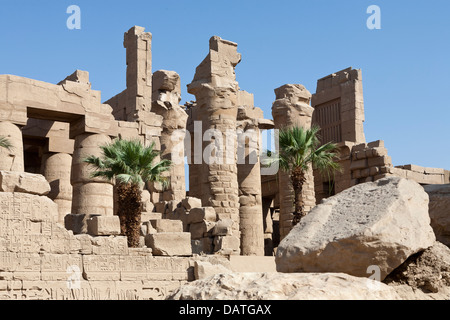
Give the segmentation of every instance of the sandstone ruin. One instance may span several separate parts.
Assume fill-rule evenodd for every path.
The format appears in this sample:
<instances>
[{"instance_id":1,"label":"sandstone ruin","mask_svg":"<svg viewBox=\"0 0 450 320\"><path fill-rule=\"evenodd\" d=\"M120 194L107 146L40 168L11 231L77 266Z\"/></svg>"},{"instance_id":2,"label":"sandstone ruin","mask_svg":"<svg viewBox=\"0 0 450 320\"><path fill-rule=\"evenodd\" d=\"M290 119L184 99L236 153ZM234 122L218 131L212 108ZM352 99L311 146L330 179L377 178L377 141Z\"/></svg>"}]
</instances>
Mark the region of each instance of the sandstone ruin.
<instances>
[{"instance_id":1,"label":"sandstone ruin","mask_svg":"<svg viewBox=\"0 0 450 320\"><path fill-rule=\"evenodd\" d=\"M321 143L332 141L339 144L341 171L330 177L321 177L311 166L303 192L307 212L311 211L321 200L363 183L394 177L411 180L423 186L450 184L450 172L443 169L407 165L394 167L382 140L366 142L363 129L364 107L361 70L349 68L319 79L313 95L301 84L286 84L275 89L271 120L264 118L262 110L254 105L253 95L239 88L235 68L242 59L236 43L213 36L209 41L209 52L198 66L187 91L195 96L196 101L180 105L182 92L179 75L174 71L152 70L152 34L135 25L123 35L126 52L126 89L103 102L100 91L92 90L88 72L77 70L56 85L12 75L0 75L0 136L6 136L14 146L10 151L0 147L0 299L164 299L183 284L221 271L275 271L274 249L292 230L293 195L288 176L284 171L269 175L261 173L262 131L297 125L308 128L315 124L321 126ZM120 226L115 203L115 187L111 182L91 177L92 168L82 161L88 155L99 155L100 146L118 138L138 139L146 146L154 143L162 158L173 160L167 188L155 182L144 186L142 207L141 248L128 248L126 238L120 235ZM440 241L448 245L449 225L442 204L430 204L436 213L433 222ZM427 192L440 199L436 186L428 186ZM189 166L189 175L185 176L185 156ZM386 288L386 297L396 296Z\"/></svg>"}]
</instances>

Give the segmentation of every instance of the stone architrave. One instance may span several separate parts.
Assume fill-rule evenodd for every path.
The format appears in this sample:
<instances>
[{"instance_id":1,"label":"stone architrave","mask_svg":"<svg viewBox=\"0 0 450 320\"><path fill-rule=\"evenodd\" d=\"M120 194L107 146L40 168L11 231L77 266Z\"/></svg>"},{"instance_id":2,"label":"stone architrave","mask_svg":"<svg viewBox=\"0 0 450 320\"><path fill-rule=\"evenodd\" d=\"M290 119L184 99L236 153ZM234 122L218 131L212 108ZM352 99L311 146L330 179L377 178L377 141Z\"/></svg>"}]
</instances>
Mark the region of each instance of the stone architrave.
<instances>
[{"instance_id":1,"label":"stone architrave","mask_svg":"<svg viewBox=\"0 0 450 320\"><path fill-rule=\"evenodd\" d=\"M238 191L236 141L236 123L238 107L237 96L239 89L234 70L241 59L241 55L237 51L237 44L215 36L210 39L210 50L207 56L197 68L193 81L188 86L188 92L196 96L195 118L201 125L201 132L191 132L191 136L200 134L200 137L195 136L193 140L202 142L202 149L201 169L197 171L197 181L190 181L190 185L201 184L201 194L193 194L193 196L201 197L203 206L210 206L215 209L219 219L230 218L234 223L233 227L235 236L239 239L239 202ZM230 249L235 253L241 252L239 246Z\"/></svg>"},{"instance_id":2,"label":"stone architrave","mask_svg":"<svg viewBox=\"0 0 450 320\"><path fill-rule=\"evenodd\" d=\"M153 75L153 94L152 111L163 117L162 130L160 139L161 143L161 158L173 161L169 171L163 175L170 178L168 190L164 190L163 197L165 201L175 200L182 201L186 196L184 158L184 140L186 132L186 124L188 115L179 104L181 98L180 77L176 72L163 70L158 70Z\"/></svg>"},{"instance_id":3,"label":"stone architrave","mask_svg":"<svg viewBox=\"0 0 450 320\"><path fill-rule=\"evenodd\" d=\"M303 85L297 84L287 84L275 89L276 99L272 106L272 113L274 121L275 129L282 129L297 126L307 129L311 128L312 116L314 110L310 105L311 94ZM295 211L294 202L294 192L289 174L281 170L278 172L280 206L280 236L282 240L288 234L292 227L293 212ZM312 168L306 173L306 181L303 187L302 197L304 202L304 206L305 212L309 212L315 205L314 181Z\"/></svg>"}]
</instances>

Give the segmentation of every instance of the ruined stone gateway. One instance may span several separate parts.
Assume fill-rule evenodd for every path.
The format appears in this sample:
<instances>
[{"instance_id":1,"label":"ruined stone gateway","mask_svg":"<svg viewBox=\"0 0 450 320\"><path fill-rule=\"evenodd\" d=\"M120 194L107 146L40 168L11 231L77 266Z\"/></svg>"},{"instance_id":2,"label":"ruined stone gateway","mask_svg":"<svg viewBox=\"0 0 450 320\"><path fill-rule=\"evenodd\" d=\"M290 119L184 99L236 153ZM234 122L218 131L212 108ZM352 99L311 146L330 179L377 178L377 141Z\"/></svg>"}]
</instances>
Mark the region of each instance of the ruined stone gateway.
<instances>
[{"instance_id":1,"label":"ruined stone gateway","mask_svg":"<svg viewBox=\"0 0 450 320\"><path fill-rule=\"evenodd\" d=\"M14 146L10 151L0 147L0 299L163 299L182 284L224 269L238 271L274 271L274 249L292 228L293 194L287 174L282 172L268 173L261 168L262 131L298 125L308 128L315 123L321 127L322 143L333 141L339 144L342 171L325 180L311 168L303 194L307 212L324 198L361 183L378 180L391 175L411 179L423 185L450 183L448 170L410 165L394 167L382 140L366 143L363 129L364 111L361 70L349 68L318 79L316 93L312 94L301 84L286 84L275 89L272 119L265 119L262 110L254 105L253 95L239 88L235 68L241 59L237 44L214 35L209 41L209 52L197 67L194 78L186 88L197 100L181 106L180 76L174 71L152 71L152 35L136 25L124 34L124 45L126 52L126 89L103 102L99 91L92 90L88 72L77 70L56 85L12 75L0 75L0 136L6 136ZM88 155L99 155L100 146L118 138L138 139L146 146L154 143L162 158L171 159L173 165L167 175L169 182L167 187L151 182L143 188L141 248L128 248L126 238L121 235L115 203L115 188L111 182L91 177L91 168L82 160ZM189 175L185 176L185 157L189 167ZM190 191L185 191L187 178Z\"/></svg>"}]
</instances>

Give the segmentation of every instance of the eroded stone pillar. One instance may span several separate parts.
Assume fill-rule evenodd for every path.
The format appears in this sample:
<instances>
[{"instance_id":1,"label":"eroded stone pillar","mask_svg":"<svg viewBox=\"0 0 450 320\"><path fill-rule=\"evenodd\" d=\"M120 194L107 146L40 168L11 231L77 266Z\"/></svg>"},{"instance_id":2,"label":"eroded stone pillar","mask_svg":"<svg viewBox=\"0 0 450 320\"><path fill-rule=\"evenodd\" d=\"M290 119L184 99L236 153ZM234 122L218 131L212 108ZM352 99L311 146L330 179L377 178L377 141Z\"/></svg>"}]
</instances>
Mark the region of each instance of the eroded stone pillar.
<instances>
[{"instance_id":1,"label":"eroded stone pillar","mask_svg":"<svg viewBox=\"0 0 450 320\"><path fill-rule=\"evenodd\" d=\"M161 158L171 160L172 165L169 171L163 174L171 179L168 189L163 192L163 200L167 201L174 200L180 201L186 197L184 157L184 140L186 133L186 124L188 115L185 111L179 104L181 98L180 77L176 72L163 70L158 70L153 75L153 96L152 111L163 117L162 130L160 139L161 143Z\"/></svg>"},{"instance_id":2,"label":"eroded stone pillar","mask_svg":"<svg viewBox=\"0 0 450 320\"><path fill-rule=\"evenodd\" d=\"M58 205L58 211L59 213L57 221L64 225L64 218L66 215L71 213L72 207L72 197L73 189L71 183L71 178L72 156L66 153L45 153L42 157L42 168L41 172L49 183L52 191L47 195L51 199Z\"/></svg>"},{"instance_id":3,"label":"eroded stone pillar","mask_svg":"<svg viewBox=\"0 0 450 320\"><path fill-rule=\"evenodd\" d=\"M188 85L188 92L196 96L197 119L201 121L202 128L203 144L202 148L203 152L202 169L199 178L202 188L202 205L214 207L219 220L224 219L229 219L233 220L231 240L223 241L217 243L227 243L228 248L214 248L217 252L226 249L228 253L240 254L239 215L239 205L236 154L237 93L239 89L235 76L234 68L241 61L241 56L237 51L237 44L215 36L210 39L210 51L208 55L198 67L192 83Z\"/></svg>"},{"instance_id":4,"label":"eroded stone pillar","mask_svg":"<svg viewBox=\"0 0 450 320\"><path fill-rule=\"evenodd\" d=\"M258 119L263 118L263 114L262 110L253 106L253 95L241 90L239 96L238 127L238 173L239 195L240 209L239 207L241 240L241 254L263 256L264 254L264 232L262 207L261 188L260 143L260 133Z\"/></svg>"},{"instance_id":5,"label":"eroded stone pillar","mask_svg":"<svg viewBox=\"0 0 450 320\"><path fill-rule=\"evenodd\" d=\"M303 85L295 84L287 84L275 89L276 99L272 107L272 113L274 121L275 129L281 129L295 126L299 126L307 129L311 128L312 116L314 109L310 106L311 94ZM280 240L286 236L292 228L293 213L295 210L294 192L289 174L279 169L278 177L279 185L280 217ZM312 168L306 173L306 182L303 187L302 197L304 202L304 208L306 213L310 211L315 205L314 182Z\"/></svg>"},{"instance_id":6,"label":"eroded stone pillar","mask_svg":"<svg viewBox=\"0 0 450 320\"><path fill-rule=\"evenodd\" d=\"M9 151L5 148L0 148L0 170L11 171L24 172L24 158L22 134L21 129L16 125L10 122L5 121L0 123L0 136L5 137L12 144L12 148Z\"/></svg>"},{"instance_id":7,"label":"eroded stone pillar","mask_svg":"<svg viewBox=\"0 0 450 320\"><path fill-rule=\"evenodd\" d=\"M86 133L78 135L75 139L75 144L72 162L71 182L73 187L72 210L72 214L84 214L91 215L95 214L105 216L112 216L114 204L113 197L113 183L100 178L92 178L91 175L94 169L89 165L83 161L87 156L93 155L98 157L102 155L99 146L111 143L111 139L108 135L102 134L92 134Z\"/></svg>"}]
</instances>

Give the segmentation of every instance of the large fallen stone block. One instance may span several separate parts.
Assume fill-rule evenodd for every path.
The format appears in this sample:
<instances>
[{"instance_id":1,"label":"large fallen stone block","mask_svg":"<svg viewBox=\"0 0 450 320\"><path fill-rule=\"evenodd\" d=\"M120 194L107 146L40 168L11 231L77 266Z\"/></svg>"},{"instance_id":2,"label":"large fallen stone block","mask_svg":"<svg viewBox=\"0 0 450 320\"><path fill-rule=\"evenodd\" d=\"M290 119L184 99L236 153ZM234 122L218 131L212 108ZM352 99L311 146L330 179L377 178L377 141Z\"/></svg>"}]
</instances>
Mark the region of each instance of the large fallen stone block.
<instances>
[{"instance_id":1,"label":"large fallen stone block","mask_svg":"<svg viewBox=\"0 0 450 320\"><path fill-rule=\"evenodd\" d=\"M149 234L145 236L145 245L152 249L153 255L158 256L188 256L192 255L191 241L191 237L190 233L182 232L167 232L161 233Z\"/></svg>"},{"instance_id":2,"label":"large fallen stone block","mask_svg":"<svg viewBox=\"0 0 450 320\"><path fill-rule=\"evenodd\" d=\"M37 174L33 174L24 172L4 171L0 171L0 191L7 192L13 192L26 193L36 195L46 195L51 191L50 185L44 176Z\"/></svg>"},{"instance_id":3,"label":"large fallen stone block","mask_svg":"<svg viewBox=\"0 0 450 320\"><path fill-rule=\"evenodd\" d=\"M428 193L429 197L429 213L431 220L431 225L433 229L436 236L437 240L450 247L450 184L446 184L444 185L430 185L424 186L424 190Z\"/></svg>"},{"instance_id":4,"label":"large fallen stone block","mask_svg":"<svg viewBox=\"0 0 450 320\"><path fill-rule=\"evenodd\" d=\"M278 247L276 256L277 272L343 272L354 276L367 277L375 270L382 280L410 256L433 245L435 238L428 213L428 197L421 186L413 181L395 177L389 177L377 181L357 185L325 200L300 221L281 242Z\"/></svg>"},{"instance_id":5,"label":"large fallen stone block","mask_svg":"<svg viewBox=\"0 0 450 320\"><path fill-rule=\"evenodd\" d=\"M183 285L165 299L172 300L399 300L400 298L395 289L383 283L369 279L356 277L341 273L305 273L287 274L272 272L274 273L221 273Z\"/></svg>"}]
</instances>

